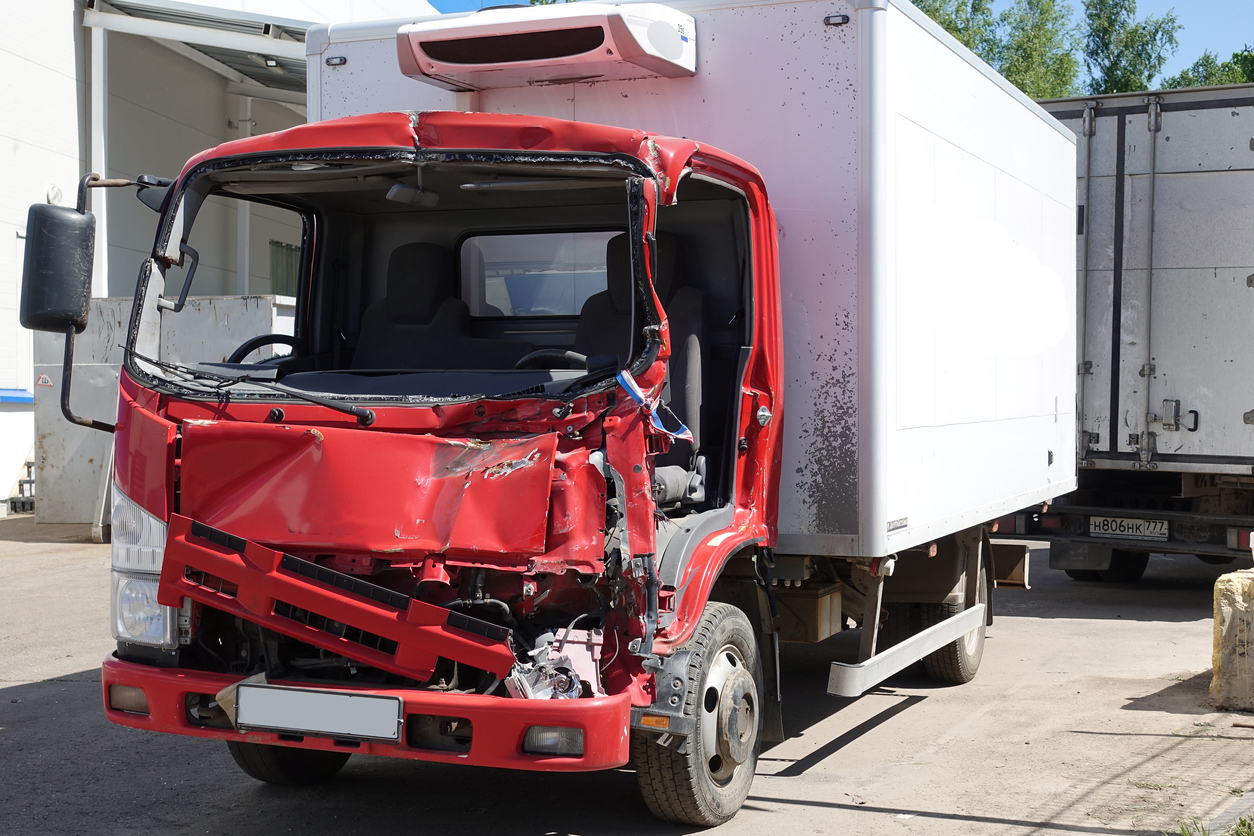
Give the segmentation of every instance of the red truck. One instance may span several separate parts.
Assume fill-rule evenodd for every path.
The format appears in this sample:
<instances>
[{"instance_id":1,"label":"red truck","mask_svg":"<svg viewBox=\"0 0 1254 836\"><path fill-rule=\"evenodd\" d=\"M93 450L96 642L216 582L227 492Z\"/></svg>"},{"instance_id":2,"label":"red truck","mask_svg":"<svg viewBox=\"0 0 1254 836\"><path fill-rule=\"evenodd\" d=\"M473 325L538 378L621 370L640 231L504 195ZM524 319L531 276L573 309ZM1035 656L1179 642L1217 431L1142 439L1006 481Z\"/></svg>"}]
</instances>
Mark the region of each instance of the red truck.
<instances>
[{"instance_id":1,"label":"red truck","mask_svg":"<svg viewBox=\"0 0 1254 836\"><path fill-rule=\"evenodd\" d=\"M889 422L887 406L923 391L918 372L945 345L883 318L887 287L906 305L906 279L887 279L888 240L904 264L912 216L901 215L892 240L883 203L916 181L888 190L879 173L899 163L870 150L846 200L799 160L767 155L787 186L791 239L771 208L763 175L744 160L692 139L548 116L438 111L354 115L227 143L190 159L177 179L82 180L77 208L37 205L29 213L21 314L24 326L67 334L61 410L71 422L115 433L112 522L114 654L103 665L105 713L116 724L224 741L245 773L273 784L302 785L330 778L354 753L551 772L607 769L634 762L647 806L662 818L707 826L731 819L748 794L761 744L783 739L779 641L821 641L853 624L862 626L858 660L833 663L829 692L854 696L919 659L939 681L967 682L980 663L993 583L987 522L1075 482L1061 455L1073 433L1055 395L977 425L984 438L1010 432L998 455L955 471L948 463L962 441L911 448L912 439L970 439L962 421ZM262 334L205 363L162 355L161 320L178 322L228 205L247 202L255 216L295 231L295 334ZM86 327L95 222L85 209L90 188L132 186L161 217L151 255L141 269L126 340L116 425L74 415L70 403L73 338ZM981 236L1000 234L1008 282L1024 249L1002 233L1023 219L1042 258L1071 251L1069 224L1039 224L1074 207L1046 207L1031 178L1051 172L1071 196L1074 141L967 54L943 59L1007 117L980 127L963 116L935 129L997 158L1007 132L1044 150L1018 160L1033 172L997 200L1036 208L955 235L918 281L949 275L941 290L958 292ZM1028 305L1013 349L1030 360L1039 392L1074 391L1070 308ZM873 46L881 24L940 43L940 30L904 3L817 26L859 26ZM884 115L869 92L849 130L881 149ZM547 17L620 14L619 8L581 4L507 13ZM985 333L967 301L953 309L946 334ZM852 233L818 233L805 216L837 227L837 210ZM784 424L785 390L807 409ZM1032 287L1065 283L1036 264ZM698 37L685 16L673 44ZM930 185L909 207L949 194ZM780 531L782 493L791 501L788 531ZM817 183L825 203L798 199ZM781 248L793 264L781 288Z\"/></svg>"}]
</instances>

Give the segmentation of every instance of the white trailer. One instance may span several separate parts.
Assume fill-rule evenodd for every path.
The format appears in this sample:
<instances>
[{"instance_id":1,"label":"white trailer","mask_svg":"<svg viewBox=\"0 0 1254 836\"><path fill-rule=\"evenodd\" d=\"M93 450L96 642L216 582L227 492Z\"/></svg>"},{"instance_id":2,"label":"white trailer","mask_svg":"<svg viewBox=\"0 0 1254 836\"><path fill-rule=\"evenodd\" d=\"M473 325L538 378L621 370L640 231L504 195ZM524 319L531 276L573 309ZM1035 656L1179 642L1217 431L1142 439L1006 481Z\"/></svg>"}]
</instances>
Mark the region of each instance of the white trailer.
<instances>
[{"instance_id":1,"label":"white trailer","mask_svg":"<svg viewBox=\"0 0 1254 836\"><path fill-rule=\"evenodd\" d=\"M691 74L667 77L625 60L582 69L570 59L410 70L420 81L404 77L396 52L412 55L412 43L586 26L592 16L632 18L633 4L588 4L495 10L406 21L313 27L308 34L310 119L328 119L375 111L453 109L560 117L689 137L741 156L762 171L778 219L786 351L788 439L782 468L779 552L798 555L883 556L914 547L1074 490L1075 383L1073 261L1075 140L1068 131L905 0L886 2L713 3L682 0L669 6L694 21L695 66ZM583 75L581 83L561 83L562 76Z\"/></svg>"},{"instance_id":2,"label":"white trailer","mask_svg":"<svg viewBox=\"0 0 1254 836\"><path fill-rule=\"evenodd\" d=\"M1249 390L1254 364L1250 333L1254 294L1254 84L1058 100L1042 104L1080 137L1076 188L1081 209L1077 275L1084 303L1079 375L1082 410L1079 489L1042 517L1022 516L1019 531L1052 539L1051 565L1081 579L1136 580L1145 569L1150 553L1190 553L1217 564L1249 556L1249 530L1254 528L1254 402Z\"/></svg>"}]
</instances>

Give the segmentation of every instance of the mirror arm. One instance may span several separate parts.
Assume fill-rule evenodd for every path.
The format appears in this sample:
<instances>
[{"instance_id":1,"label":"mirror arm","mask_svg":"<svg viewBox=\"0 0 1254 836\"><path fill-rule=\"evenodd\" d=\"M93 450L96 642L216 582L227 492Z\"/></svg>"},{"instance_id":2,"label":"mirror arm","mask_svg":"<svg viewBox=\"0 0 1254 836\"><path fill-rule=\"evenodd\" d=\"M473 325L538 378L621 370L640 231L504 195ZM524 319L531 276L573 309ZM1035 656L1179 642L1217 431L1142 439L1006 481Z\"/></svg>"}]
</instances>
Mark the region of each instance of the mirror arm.
<instances>
[{"instance_id":1,"label":"mirror arm","mask_svg":"<svg viewBox=\"0 0 1254 836\"><path fill-rule=\"evenodd\" d=\"M180 252L189 256L191 260L177 302L173 302L163 297L157 298L157 308L179 313L184 307L198 264L199 258L197 251L185 243L180 243Z\"/></svg>"},{"instance_id":2,"label":"mirror arm","mask_svg":"<svg viewBox=\"0 0 1254 836\"><path fill-rule=\"evenodd\" d=\"M65 418L72 423L91 429L114 433L116 428L114 424L76 416L70 409L70 398L73 364L73 354L75 331L74 326L69 326L66 331L66 337L61 390L61 410Z\"/></svg>"},{"instance_id":3,"label":"mirror arm","mask_svg":"<svg viewBox=\"0 0 1254 836\"><path fill-rule=\"evenodd\" d=\"M77 211L81 214L86 213L86 205L87 189L92 188L112 188L143 185L138 182L121 178L114 178L102 179L99 174L93 173L84 174L80 180L77 199Z\"/></svg>"}]
</instances>

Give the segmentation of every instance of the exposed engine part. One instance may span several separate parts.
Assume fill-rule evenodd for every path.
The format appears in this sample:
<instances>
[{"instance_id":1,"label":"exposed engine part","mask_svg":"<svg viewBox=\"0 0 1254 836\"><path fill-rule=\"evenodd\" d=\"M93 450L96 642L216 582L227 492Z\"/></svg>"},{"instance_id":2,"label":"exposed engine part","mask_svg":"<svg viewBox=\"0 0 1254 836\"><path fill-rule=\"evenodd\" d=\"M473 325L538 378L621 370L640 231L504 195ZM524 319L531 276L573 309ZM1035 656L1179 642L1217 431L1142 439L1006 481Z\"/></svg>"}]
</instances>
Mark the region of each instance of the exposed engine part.
<instances>
[{"instance_id":1,"label":"exposed engine part","mask_svg":"<svg viewBox=\"0 0 1254 836\"><path fill-rule=\"evenodd\" d=\"M578 675L572 670L568 657L562 656L552 662L538 664L518 663L505 680L506 687L512 697L518 699L567 699L578 698L582 693L582 684Z\"/></svg>"},{"instance_id":2,"label":"exposed engine part","mask_svg":"<svg viewBox=\"0 0 1254 836\"><path fill-rule=\"evenodd\" d=\"M519 662L505 679L506 687L512 697L518 699L574 699L583 695L583 682L569 656L562 654L554 655L554 632L546 632L537 638L534 649L527 654L533 661L529 662ZM572 630L567 628L566 633L568 637Z\"/></svg>"}]
</instances>

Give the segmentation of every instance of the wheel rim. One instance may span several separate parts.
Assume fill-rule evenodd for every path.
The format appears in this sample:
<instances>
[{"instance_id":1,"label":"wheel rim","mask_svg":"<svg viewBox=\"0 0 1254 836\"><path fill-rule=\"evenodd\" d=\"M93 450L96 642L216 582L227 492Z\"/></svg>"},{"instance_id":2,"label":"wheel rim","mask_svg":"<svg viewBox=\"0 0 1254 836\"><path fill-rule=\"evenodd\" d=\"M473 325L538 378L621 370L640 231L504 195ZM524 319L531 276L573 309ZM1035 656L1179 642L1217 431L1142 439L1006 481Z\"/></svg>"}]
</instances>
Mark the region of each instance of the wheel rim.
<instances>
[{"instance_id":1,"label":"wheel rim","mask_svg":"<svg viewBox=\"0 0 1254 836\"><path fill-rule=\"evenodd\" d=\"M968 657L972 657L978 652L980 643L983 638L983 624L972 630L963 636L963 649ZM985 584L983 572L980 571L976 599L978 603L987 604L987 588Z\"/></svg>"},{"instance_id":2,"label":"wheel rim","mask_svg":"<svg viewBox=\"0 0 1254 836\"><path fill-rule=\"evenodd\" d=\"M740 651L729 643L721 647L714 656L704 684L699 707L700 720L699 724L705 770L710 780L717 785L724 785L731 781L740 767L749 760L756 743L759 722L756 685Z\"/></svg>"}]
</instances>

